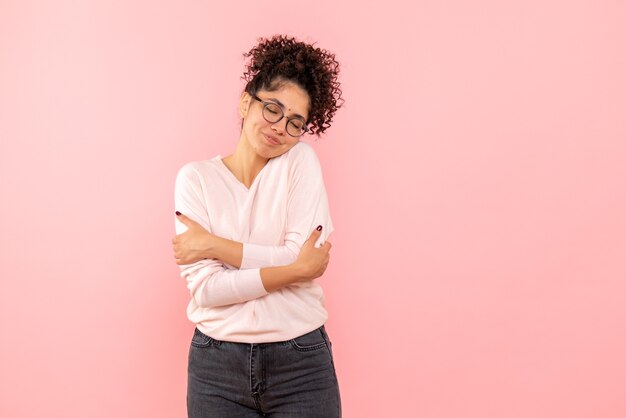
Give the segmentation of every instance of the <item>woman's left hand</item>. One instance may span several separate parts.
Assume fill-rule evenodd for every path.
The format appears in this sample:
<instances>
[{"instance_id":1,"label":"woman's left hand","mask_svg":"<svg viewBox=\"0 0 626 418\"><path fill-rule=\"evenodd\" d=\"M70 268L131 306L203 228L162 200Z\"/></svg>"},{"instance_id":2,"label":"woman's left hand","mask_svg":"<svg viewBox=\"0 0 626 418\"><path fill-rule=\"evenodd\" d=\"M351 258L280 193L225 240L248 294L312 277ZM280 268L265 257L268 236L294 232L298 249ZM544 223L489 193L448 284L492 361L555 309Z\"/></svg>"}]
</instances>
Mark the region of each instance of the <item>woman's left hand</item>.
<instances>
[{"instance_id":1,"label":"woman's left hand","mask_svg":"<svg viewBox=\"0 0 626 418\"><path fill-rule=\"evenodd\" d=\"M176 218L189 228L183 233L175 236L172 240L174 255L177 265L191 264L198 261L209 258L213 258L210 252L215 236L202 227L201 225L182 214Z\"/></svg>"}]
</instances>

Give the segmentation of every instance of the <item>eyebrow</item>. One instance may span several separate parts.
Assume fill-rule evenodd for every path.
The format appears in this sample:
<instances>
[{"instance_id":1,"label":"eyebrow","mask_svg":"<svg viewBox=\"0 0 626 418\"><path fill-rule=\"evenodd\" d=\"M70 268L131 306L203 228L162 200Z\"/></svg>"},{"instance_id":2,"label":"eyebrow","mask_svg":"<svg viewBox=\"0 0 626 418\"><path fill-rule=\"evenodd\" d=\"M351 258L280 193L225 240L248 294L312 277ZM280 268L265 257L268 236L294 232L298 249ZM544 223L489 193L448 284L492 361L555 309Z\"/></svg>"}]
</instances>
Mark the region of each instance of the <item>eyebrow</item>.
<instances>
[{"instance_id":1,"label":"eyebrow","mask_svg":"<svg viewBox=\"0 0 626 418\"><path fill-rule=\"evenodd\" d=\"M274 102L278 104L281 108L285 109L285 105L277 99L273 98L269 98L267 99L263 99L265 100ZM296 114L292 115L298 117L306 121L306 119L305 117L301 115L296 113Z\"/></svg>"}]
</instances>

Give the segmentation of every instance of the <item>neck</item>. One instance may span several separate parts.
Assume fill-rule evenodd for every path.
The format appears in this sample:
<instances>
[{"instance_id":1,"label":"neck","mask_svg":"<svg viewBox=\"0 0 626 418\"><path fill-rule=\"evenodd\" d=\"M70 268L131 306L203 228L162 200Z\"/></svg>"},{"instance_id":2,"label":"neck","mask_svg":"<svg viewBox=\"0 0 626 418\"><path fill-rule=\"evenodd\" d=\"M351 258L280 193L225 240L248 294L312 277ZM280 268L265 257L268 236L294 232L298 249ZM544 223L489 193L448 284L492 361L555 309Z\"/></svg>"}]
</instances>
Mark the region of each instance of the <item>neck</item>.
<instances>
[{"instance_id":1,"label":"neck","mask_svg":"<svg viewBox=\"0 0 626 418\"><path fill-rule=\"evenodd\" d=\"M269 160L260 156L249 146L249 142L243 138L243 133L233 154L226 157L222 160L226 166L235 176L239 181L249 188L258 174Z\"/></svg>"}]
</instances>

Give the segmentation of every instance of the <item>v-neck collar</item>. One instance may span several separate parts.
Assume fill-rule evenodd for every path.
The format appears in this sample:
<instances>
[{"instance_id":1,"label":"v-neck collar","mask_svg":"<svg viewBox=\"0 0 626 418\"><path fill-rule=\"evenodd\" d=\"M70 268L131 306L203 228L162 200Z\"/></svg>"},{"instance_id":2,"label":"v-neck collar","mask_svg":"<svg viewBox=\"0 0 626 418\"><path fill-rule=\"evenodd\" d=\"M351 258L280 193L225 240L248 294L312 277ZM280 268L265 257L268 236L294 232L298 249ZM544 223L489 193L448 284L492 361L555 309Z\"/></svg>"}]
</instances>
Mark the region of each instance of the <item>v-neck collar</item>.
<instances>
[{"instance_id":1,"label":"v-neck collar","mask_svg":"<svg viewBox=\"0 0 626 418\"><path fill-rule=\"evenodd\" d=\"M233 172L227 167L223 161L223 157L220 155L216 155L215 159L222 170L226 172L228 177L234 182L238 184L241 188L247 192L251 191L255 187L256 183L258 183L261 176L266 169L266 167L270 164L272 159L269 160L257 174L249 188L235 176Z\"/></svg>"}]
</instances>

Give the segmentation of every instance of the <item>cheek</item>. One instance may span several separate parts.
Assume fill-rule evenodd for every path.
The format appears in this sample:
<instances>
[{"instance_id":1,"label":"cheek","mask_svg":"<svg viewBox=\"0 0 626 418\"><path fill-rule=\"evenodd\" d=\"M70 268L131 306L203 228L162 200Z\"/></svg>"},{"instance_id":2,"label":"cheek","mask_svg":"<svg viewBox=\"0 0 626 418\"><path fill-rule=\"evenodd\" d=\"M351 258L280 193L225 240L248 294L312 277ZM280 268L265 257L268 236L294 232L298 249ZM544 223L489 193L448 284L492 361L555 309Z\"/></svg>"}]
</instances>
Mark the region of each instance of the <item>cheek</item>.
<instances>
[{"instance_id":1,"label":"cheek","mask_svg":"<svg viewBox=\"0 0 626 418\"><path fill-rule=\"evenodd\" d=\"M261 129L263 126L265 121L263 120L258 120L250 116L249 116L244 119L243 120L243 129L244 129L251 132L257 130Z\"/></svg>"}]
</instances>

